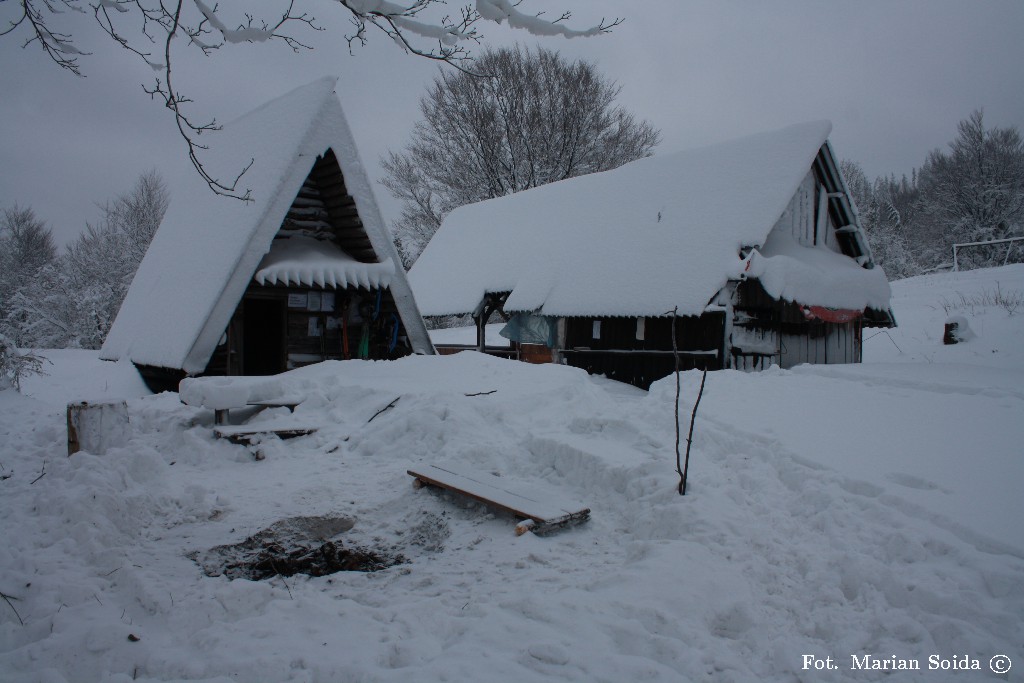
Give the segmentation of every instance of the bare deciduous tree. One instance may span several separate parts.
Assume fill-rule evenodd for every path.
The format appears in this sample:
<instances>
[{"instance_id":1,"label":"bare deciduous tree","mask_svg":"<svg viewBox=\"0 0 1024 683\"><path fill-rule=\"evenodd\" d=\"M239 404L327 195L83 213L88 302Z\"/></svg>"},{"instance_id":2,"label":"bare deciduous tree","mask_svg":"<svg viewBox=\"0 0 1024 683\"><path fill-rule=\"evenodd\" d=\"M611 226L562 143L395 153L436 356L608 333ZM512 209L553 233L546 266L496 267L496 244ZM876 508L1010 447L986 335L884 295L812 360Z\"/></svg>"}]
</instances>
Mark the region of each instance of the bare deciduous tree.
<instances>
[{"instance_id":1,"label":"bare deciduous tree","mask_svg":"<svg viewBox=\"0 0 1024 683\"><path fill-rule=\"evenodd\" d=\"M23 291L35 284L41 273L51 268L57 260L57 250L50 230L35 215L31 209L15 207L4 210L0 216L0 390L12 386L19 391L21 380L25 377L42 372L42 358L30 352L19 350L16 335L12 334L18 323L25 323L25 318L18 313L17 299Z\"/></svg>"},{"instance_id":2,"label":"bare deciduous tree","mask_svg":"<svg viewBox=\"0 0 1024 683\"><path fill-rule=\"evenodd\" d=\"M131 190L104 205L104 217L98 224L92 225L58 258L51 258L35 271L10 295L0 326L11 340L23 347L62 348L67 347L100 348L138 267L168 205L168 196L162 180L153 170L142 175Z\"/></svg>"},{"instance_id":3,"label":"bare deciduous tree","mask_svg":"<svg viewBox=\"0 0 1024 683\"><path fill-rule=\"evenodd\" d=\"M4 259L4 271L8 274L17 269L26 272L34 271L57 256L57 250L51 232L42 221L37 218L32 208L21 208L16 205L4 210L0 216L0 239L2 243L0 250L0 258Z\"/></svg>"},{"instance_id":4,"label":"bare deciduous tree","mask_svg":"<svg viewBox=\"0 0 1024 683\"><path fill-rule=\"evenodd\" d=\"M474 65L484 78L461 72L440 72L420 102L423 119L415 125L411 140L402 152L391 152L382 162L387 175L382 182L404 205L395 230L406 264L414 260L450 210L463 205L594 172L611 169L649 155L661 136L655 128L614 104L621 88L603 77L591 62L568 62L556 52L542 48L532 50L518 47L484 51Z\"/></svg>"},{"instance_id":5,"label":"bare deciduous tree","mask_svg":"<svg viewBox=\"0 0 1024 683\"><path fill-rule=\"evenodd\" d=\"M0 321L4 318L9 308L9 304L16 292L35 277L41 268L54 261L57 256L57 249L50 230L36 216L32 209L15 206L4 210L0 214Z\"/></svg>"},{"instance_id":6,"label":"bare deciduous tree","mask_svg":"<svg viewBox=\"0 0 1024 683\"><path fill-rule=\"evenodd\" d=\"M875 191L876 205L875 220L868 225L867 236L875 259L883 268L890 280L900 279L920 274L922 267L920 255L926 251L922 234L923 228L915 219L917 202L913 196L917 191L895 182L890 178L876 181ZM916 243L912 248L911 235L915 235Z\"/></svg>"},{"instance_id":7,"label":"bare deciduous tree","mask_svg":"<svg viewBox=\"0 0 1024 683\"><path fill-rule=\"evenodd\" d=\"M875 263L881 266L890 280L903 278L918 274L921 268L917 253L922 246L919 242L911 246L911 234L918 234L919 201L915 175L911 178L879 177L873 183L869 181L858 163L844 159L839 164L858 210L861 224L866 233Z\"/></svg>"},{"instance_id":8,"label":"bare deciduous tree","mask_svg":"<svg viewBox=\"0 0 1024 683\"><path fill-rule=\"evenodd\" d=\"M85 232L68 247L66 258L69 271L85 283L116 279L122 299L169 205L169 195L163 180L154 169L140 175L132 189L103 205L103 218L97 225L88 224Z\"/></svg>"},{"instance_id":9,"label":"bare deciduous tree","mask_svg":"<svg viewBox=\"0 0 1024 683\"><path fill-rule=\"evenodd\" d=\"M947 243L988 240L1024 235L1024 143L1016 127L985 129L982 110L977 110L958 124L958 137L949 144L949 151L934 150L920 171L920 186L924 210L943 226ZM975 263L979 265L996 265L994 261ZM993 250L990 261L997 255Z\"/></svg>"},{"instance_id":10,"label":"bare deciduous tree","mask_svg":"<svg viewBox=\"0 0 1024 683\"><path fill-rule=\"evenodd\" d=\"M198 51L207 56L225 46L241 43L279 42L296 52L311 48L301 38L303 31L322 30L313 16L296 8L297 0L280 0L277 11L258 17L249 7L229 16L229 11L207 0L18 0L8 5L0 0L0 9L14 10L6 16L0 15L0 36L23 34L25 46L37 44L56 65L82 76L80 58L87 55L76 46L76 33L83 29L77 18L91 16L104 34L159 74L145 91L171 111L194 167L214 193L248 200L250 193L241 182L252 161L232 179L211 176L200 157L207 146L200 141L201 134L220 128L215 119L204 120L189 111L190 101L177 86L171 63L180 50ZM391 0L334 0L329 4L349 17L353 30L342 37L350 46L365 43L371 30L380 31L408 53L465 68L470 55L466 46L481 41L478 25L483 20L507 24L537 35L589 36L607 32L622 20L604 21L584 30L568 28L569 12L552 19L527 14L518 9L521 0L476 0L451 14L444 0L409 0L403 4Z\"/></svg>"}]
</instances>

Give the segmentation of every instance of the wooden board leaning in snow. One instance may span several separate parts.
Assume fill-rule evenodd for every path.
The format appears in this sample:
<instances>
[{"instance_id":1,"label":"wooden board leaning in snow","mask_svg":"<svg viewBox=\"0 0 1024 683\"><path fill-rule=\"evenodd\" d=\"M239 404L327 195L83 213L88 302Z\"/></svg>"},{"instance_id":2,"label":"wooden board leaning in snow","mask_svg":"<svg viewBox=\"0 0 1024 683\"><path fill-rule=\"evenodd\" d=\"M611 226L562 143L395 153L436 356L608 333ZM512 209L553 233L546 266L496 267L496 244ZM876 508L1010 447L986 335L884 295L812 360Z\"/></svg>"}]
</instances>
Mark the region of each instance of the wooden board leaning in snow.
<instances>
[{"instance_id":1,"label":"wooden board leaning in snow","mask_svg":"<svg viewBox=\"0 0 1024 683\"><path fill-rule=\"evenodd\" d=\"M542 534L589 520L590 509L575 503L536 492L527 493L517 489L514 483L492 474L477 472L449 465L444 466L428 465L415 470L407 470L408 474L415 477L417 485L432 485L449 490L525 519L515 527L516 536L532 530L535 534Z\"/></svg>"}]
</instances>

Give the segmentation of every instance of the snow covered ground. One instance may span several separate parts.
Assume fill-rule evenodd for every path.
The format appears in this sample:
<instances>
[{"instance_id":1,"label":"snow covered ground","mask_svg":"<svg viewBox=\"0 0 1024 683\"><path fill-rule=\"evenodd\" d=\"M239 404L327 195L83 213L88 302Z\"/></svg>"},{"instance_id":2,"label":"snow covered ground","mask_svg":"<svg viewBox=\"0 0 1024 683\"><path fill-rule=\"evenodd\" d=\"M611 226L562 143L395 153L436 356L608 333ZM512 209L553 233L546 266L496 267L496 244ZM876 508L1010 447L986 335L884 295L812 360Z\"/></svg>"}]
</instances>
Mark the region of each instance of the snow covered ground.
<instances>
[{"instance_id":1,"label":"snow covered ground","mask_svg":"<svg viewBox=\"0 0 1024 683\"><path fill-rule=\"evenodd\" d=\"M709 375L696 423L687 497L676 495L672 377L644 392L564 367L521 364L471 353L388 362L332 363L291 373L289 389L308 397L291 418L285 408L266 410L252 420L303 419L322 428L310 437L262 443L265 460L255 462L247 448L213 438L211 411L185 406L174 393L148 397L128 365L101 363L89 352L52 351L48 376L25 381L25 395L0 391L0 592L0 680L7 681L550 681L947 681L1024 680L1024 464L1024 310L990 300L1024 295L1024 265L983 271L935 275L894 283L894 310L901 327L865 340L865 364ZM284 518L346 516L356 522L340 541L404 554L407 562L379 572L253 581L206 576L187 554L242 540ZM593 508L590 523L549 536L513 536L513 520L427 489L414 490L405 469L415 464L455 462L531 487L550 487ZM127 396L134 433L127 447L66 457L63 406L69 399ZM977 337L956 347L941 345L943 321L952 313L966 317ZM922 667L917 671L850 670L866 656ZM689 416L700 375L685 374L681 413ZM1014 668L1000 676L989 669L993 656L1006 654Z\"/></svg>"}]
</instances>

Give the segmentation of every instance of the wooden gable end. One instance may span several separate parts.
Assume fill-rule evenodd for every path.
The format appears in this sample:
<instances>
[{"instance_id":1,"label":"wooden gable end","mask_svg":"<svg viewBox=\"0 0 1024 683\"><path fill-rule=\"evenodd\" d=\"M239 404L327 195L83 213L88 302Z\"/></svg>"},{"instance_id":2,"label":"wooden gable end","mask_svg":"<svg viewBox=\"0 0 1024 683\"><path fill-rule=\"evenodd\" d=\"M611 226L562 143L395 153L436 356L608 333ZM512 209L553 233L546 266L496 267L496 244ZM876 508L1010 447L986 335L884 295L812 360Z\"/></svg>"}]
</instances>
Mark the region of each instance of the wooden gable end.
<instances>
[{"instance_id":1,"label":"wooden gable end","mask_svg":"<svg viewBox=\"0 0 1024 683\"><path fill-rule=\"evenodd\" d=\"M208 375L269 375L322 361L361 358L379 360L397 358L412 352L406 329L390 286L373 283L371 276L363 276L358 284L350 280L347 284L321 283L273 278L263 285L256 276L249 284L203 374ZM315 163L292 203L274 239L277 244L305 238L333 244L367 268L377 267L380 262L358 213L354 198L348 192L343 174L333 150L328 149Z\"/></svg>"},{"instance_id":2,"label":"wooden gable end","mask_svg":"<svg viewBox=\"0 0 1024 683\"><path fill-rule=\"evenodd\" d=\"M316 219L332 232L333 241L345 252L360 262L373 263L379 260L360 218L354 198L348 192L340 166L333 150L329 149L318 158L282 226L282 231L304 226L310 219L310 209L317 208Z\"/></svg>"},{"instance_id":3,"label":"wooden gable end","mask_svg":"<svg viewBox=\"0 0 1024 683\"><path fill-rule=\"evenodd\" d=\"M798 243L807 247L822 245L835 252L850 257L863 266L871 267L870 255L845 185L827 144L821 148L808 172L773 229L781 229L790 232Z\"/></svg>"},{"instance_id":4,"label":"wooden gable end","mask_svg":"<svg viewBox=\"0 0 1024 683\"><path fill-rule=\"evenodd\" d=\"M820 189L825 193L828 218L832 233L841 252L866 266L870 261L870 254L867 246L864 242L859 223L845 184L827 142L821 149L816 157L811 170Z\"/></svg>"}]
</instances>

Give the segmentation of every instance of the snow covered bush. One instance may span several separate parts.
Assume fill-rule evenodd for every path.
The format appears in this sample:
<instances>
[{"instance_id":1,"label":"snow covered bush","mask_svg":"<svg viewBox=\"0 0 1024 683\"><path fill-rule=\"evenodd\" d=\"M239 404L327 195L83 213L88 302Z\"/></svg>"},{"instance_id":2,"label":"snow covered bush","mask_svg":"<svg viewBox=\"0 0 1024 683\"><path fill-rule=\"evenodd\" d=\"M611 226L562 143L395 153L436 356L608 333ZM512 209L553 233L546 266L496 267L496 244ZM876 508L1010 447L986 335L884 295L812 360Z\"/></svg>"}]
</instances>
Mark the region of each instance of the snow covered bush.
<instances>
[{"instance_id":1,"label":"snow covered bush","mask_svg":"<svg viewBox=\"0 0 1024 683\"><path fill-rule=\"evenodd\" d=\"M973 314L979 309L994 307L1002 308L1011 316L1024 307L1024 291L1018 290L1003 291L998 282L995 289L986 289L968 296L960 291L951 299L944 296L940 302L947 315L952 311L966 311Z\"/></svg>"},{"instance_id":2,"label":"snow covered bush","mask_svg":"<svg viewBox=\"0 0 1024 683\"><path fill-rule=\"evenodd\" d=\"M45 359L30 352L23 352L16 348L11 339L0 332L0 391L11 387L20 392L22 378L38 374L45 374L41 367Z\"/></svg>"},{"instance_id":3,"label":"snow covered bush","mask_svg":"<svg viewBox=\"0 0 1024 683\"><path fill-rule=\"evenodd\" d=\"M62 259L56 264L48 265L38 273L37 277L16 293L11 302L6 327L14 334L19 346L38 348L74 348L97 349L101 346L123 299L126 289L117 282L85 282L73 271L68 269L66 259Z\"/></svg>"}]
</instances>

